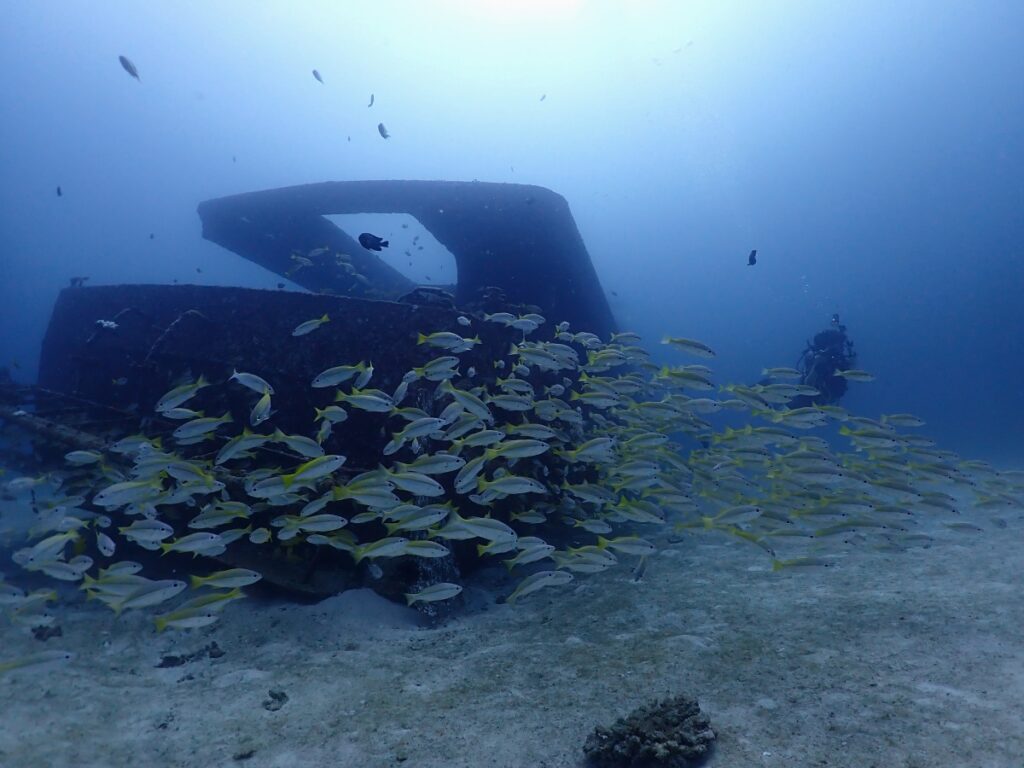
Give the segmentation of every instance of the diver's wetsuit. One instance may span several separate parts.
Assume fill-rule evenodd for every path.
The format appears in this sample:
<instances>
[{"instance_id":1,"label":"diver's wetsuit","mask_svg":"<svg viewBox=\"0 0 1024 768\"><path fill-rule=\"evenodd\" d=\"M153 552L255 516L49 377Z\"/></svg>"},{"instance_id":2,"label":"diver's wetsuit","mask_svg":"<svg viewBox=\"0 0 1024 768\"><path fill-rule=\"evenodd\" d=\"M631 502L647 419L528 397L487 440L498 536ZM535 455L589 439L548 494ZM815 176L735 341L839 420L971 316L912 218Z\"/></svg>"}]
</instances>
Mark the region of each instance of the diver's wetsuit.
<instances>
[{"instance_id":1,"label":"diver's wetsuit","mask_svg":"<svg viewBox=\"0 0 1024 768\"><path fill-rule=\"evenodd\" d=\"M820 395L813 397L803 396L793 399L790 403L791 408L805 407L814 404L830 404L838 402L847 391L847 382L845 378L833 375L836 370L846 370L853 367L856 356L852 345L845 333L845 326L834 322L834 327L816 334L812 341L808 343L798 362L797 367L802 373L800 382L818 390Z\"/></svg>"}]
</instances>

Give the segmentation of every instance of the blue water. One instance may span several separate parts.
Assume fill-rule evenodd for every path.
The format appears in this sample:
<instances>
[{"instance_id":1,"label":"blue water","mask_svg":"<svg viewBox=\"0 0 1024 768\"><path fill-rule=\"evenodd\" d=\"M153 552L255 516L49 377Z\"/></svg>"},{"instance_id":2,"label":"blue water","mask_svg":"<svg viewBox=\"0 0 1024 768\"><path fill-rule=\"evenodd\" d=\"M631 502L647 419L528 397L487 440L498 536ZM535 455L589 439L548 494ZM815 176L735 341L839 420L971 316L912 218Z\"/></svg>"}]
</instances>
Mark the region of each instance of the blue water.
<instances>
[{"instance_id":1,"label":"blue water","mask_svg":"<svg viewBox=\"0 0 1024 768\"><path fill-rule=\"evenodd\" d=\"M222 195L325 180L448 179L538 184L566 196L621 326L655 341L664 333L700 338L716 348L719 380L753 381L765 365L792 365L808 339L838 311L875 383L853 386L844 404L854 412L913 411L929 421L928 434L965 455L1019 465L1024 424L1024 310L1021 306L1024 191L1024 6L1016 2L589 3L465 1L413 3L7 3L0 12L0 51L4 112L0 125L0 360L23 382L35 378L39 347L57 293L74 275L88 275L90 284L173 281L271 288L280 278L201 238L196 203ZM142 81L130 79L117 62L122 53L137 65ZM745 266L751 248L759 250L758 266ZM382 120L392 135L386 142L375 130Z\"/></svg>"}]
</instances>

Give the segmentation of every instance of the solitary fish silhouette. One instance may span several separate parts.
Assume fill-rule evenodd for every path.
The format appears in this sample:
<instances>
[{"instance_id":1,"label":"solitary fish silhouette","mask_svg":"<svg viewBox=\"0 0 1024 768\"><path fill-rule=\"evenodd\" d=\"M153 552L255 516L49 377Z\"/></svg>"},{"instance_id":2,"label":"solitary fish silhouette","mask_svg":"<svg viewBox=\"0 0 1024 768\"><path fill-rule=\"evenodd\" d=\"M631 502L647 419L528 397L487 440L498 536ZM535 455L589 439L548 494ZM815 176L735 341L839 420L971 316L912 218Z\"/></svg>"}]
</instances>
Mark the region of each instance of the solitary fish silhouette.
<instances>
[{"instance_id":1,"label":"solitary fish silhouette","mask_svg":"<svg viewBox=\"0 0 1024 768\"><path fill-rule=\"evenodd\" d=\"M121 55L118 57L121 65L128 74L137 80L140 80L137 68L127 57Z\"/></svg>"},{"instance_id":2,"label":"solitary fish silhouette","mask_svg":"<svg viewBox=\"0 0 1024 768\"><path fill-rule=\"evenodd\" d=\"M757 262L756 259L757 250L755 249L750 252L748 259L748 266L756 265Z\"/></svg>"},{"instance_id":3,"label":"solitary fish silhouette","mask_svg":"<svg viewBox=\"0 0 1024 768\"><path fill-rule=\"evenodd\" d=\"M380 251L389 245L390 242L370 233L361 233L358 238L359 243L367 250Z\"/></svg>"}]
</instances>

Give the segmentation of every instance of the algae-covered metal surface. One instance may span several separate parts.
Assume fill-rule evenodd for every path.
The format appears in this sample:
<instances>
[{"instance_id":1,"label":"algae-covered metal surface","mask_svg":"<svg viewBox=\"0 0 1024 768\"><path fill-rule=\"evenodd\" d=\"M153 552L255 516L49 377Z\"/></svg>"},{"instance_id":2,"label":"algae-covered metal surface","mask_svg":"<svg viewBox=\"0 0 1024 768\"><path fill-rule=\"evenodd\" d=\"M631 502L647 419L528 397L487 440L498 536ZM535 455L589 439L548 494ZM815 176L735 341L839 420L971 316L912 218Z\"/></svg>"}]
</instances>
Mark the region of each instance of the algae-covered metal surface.
<instances>
[{"instance_id":1,"label":"algae-covered metal surface","mask_svg":"<svg viewBox=\"0 0 1024 768\"><path fill-rule=\"evenodd\" d=\"M444 307L290 292L218 287L135 285L67 289L60 294L43 344L39 385L110 405L138 408L140 415L152 415L154 402L182 375L230 376L234 370L258 373L289 397L287 406L283 397L274 421L282 430L308 428L317 392L308 385L318 373L334 365L373 362L375 387L393 392L409 368L436 356L436 351L417 343L418 331L466 330L457 323L458 312ZM482 344L462 357L470 364L506 348L512 333L489 323L480 329ZM242 422L252 406L243 387L216 393L227 397ZM330 320L308 336L291 336L300 323L327 314ZM105 319L118 325L110 330L97 323Z\"/></svg>"}]
</instances>

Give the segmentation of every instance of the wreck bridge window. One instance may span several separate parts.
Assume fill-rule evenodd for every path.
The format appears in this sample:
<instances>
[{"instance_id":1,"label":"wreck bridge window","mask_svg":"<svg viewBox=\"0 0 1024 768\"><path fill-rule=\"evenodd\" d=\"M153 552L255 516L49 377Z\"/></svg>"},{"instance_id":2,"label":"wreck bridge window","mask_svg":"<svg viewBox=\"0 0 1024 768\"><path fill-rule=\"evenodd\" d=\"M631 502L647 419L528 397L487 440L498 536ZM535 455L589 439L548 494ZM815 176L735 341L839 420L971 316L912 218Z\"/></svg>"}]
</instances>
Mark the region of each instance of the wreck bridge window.
<instances>
[{"instance_id":1,"label":"wreck bridge window","mask_svg":"<svg viewBox=\"0 0 1024 768\"><path fill-rule=\"evenodd\" d=\"M417 284L437 286L454 286L458 281L457 263L452 253L443 245L412 215L396 213L361 213L357 214L331 214L324 217L355 240L364 232L373 234L389 242L388 247L383 249L377 254L383 262Z\"/></svg>"}]
</instances>

